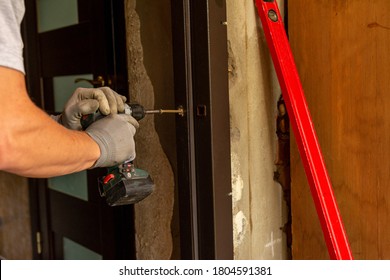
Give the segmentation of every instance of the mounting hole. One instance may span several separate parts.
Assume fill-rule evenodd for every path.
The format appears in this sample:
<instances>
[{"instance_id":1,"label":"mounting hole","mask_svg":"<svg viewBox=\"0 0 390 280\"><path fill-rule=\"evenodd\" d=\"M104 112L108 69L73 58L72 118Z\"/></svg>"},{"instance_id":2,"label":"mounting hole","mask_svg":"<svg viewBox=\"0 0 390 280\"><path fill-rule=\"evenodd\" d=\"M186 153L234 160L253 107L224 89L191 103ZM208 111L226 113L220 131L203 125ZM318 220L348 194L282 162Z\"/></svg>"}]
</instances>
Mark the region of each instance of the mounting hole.
<instances>
[{"instance_id":1,"label":"mounting hole","mask_svg":"<svg viewBox=\"0 0 390 280\"><path fill-rule=\"evenodd\" d=\"M197 108L197 116L202 117L206 117L207 115L207 109L206 105L198 105Z\"/></svg>"}]
</instances>

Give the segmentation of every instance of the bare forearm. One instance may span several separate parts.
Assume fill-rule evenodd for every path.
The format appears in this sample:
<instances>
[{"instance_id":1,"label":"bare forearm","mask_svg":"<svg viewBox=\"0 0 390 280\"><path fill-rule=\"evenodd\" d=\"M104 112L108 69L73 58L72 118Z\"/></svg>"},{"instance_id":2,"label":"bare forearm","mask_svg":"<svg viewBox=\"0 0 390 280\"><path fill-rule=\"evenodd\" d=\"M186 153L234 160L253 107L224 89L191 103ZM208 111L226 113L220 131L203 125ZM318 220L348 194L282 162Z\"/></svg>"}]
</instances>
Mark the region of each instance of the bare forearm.
<instances>
[{"instance_id":1,"label":"bare forearm","mask_svg":"<svg viewBox=\"0 0 390 280\"><path fill-rule=\"evenodd\" d=\"M24 85L24 77L4 69L0 69L0 90L1 102L7 103L2 105L3 109L0 115L0 124L3 131L0 137L0 169L24 176L35 177L48 177L66 174L90 168L99 157L101 153L98 146L85 132L71 131L59 125L33 104L28 97ZM7 84L1 84L2 79L4 83L7 78Z\"/></svg>"},{"instance_id":2,"label":"bare forearm","mask_svg":"<svg viewBox=\"0 0 390 280\"><path fill-rule=\"evenodd\" d=\"M90 168L98 158L100 154L98 145L84 132L72 131L62 127L46 116L42 116L42 123L37 123L35 119L27 125L22 125L23 120L19 120L15 123L13 134L7 139L8 145L6 164L2 169L23 176L34 177L49 177L67 174ZM15 130L15 126L21 128L20 130Z\"/></svg>"}]
</instances>

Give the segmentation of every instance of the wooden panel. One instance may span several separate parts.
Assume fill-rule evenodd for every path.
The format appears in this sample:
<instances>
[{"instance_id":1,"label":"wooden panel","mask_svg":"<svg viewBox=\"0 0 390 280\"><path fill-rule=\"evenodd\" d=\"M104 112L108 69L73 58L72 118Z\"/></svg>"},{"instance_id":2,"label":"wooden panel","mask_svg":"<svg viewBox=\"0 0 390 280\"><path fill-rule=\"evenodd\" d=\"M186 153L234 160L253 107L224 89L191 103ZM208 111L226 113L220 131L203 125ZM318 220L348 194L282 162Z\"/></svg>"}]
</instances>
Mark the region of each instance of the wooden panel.
<instances>
[{"instance_id":1,"label":"wooden panel","mask_svg":"<svg viewBox=\"0 0 390 280\"><path fill-rule=\"evenodd\" d=\"M347 232L351 245L353 254L356 259L390 259L390 228L388 224L390 216L390 163L389 159L390 151L390 101L387 97L390 90L390 16L390 1L385 0L367 1L362 0L346 1L327 1L292 0L288 2L289 20L289 37L310 109ZM293 224L293 259L327 259L328 254L295 143L292 143L292 202Z\"/></svg>"},{"instance_id":2,"label":"wooden panel","mask_svg":"<svg viewBox=\"0 0 390 280\"><path fill-rule=\"evenodd\" d=\"M86 203L79 199L74 198L56 191L49 190L51 205L50 211L52 219L51 220L52 230L59 234L67 237L89 248L90 249L99 253L101 252L101 238L91 238L91 236L95 236L99 234L101 225L99 219L99 206L94 203Z\"/></svg>"}]
</instances>

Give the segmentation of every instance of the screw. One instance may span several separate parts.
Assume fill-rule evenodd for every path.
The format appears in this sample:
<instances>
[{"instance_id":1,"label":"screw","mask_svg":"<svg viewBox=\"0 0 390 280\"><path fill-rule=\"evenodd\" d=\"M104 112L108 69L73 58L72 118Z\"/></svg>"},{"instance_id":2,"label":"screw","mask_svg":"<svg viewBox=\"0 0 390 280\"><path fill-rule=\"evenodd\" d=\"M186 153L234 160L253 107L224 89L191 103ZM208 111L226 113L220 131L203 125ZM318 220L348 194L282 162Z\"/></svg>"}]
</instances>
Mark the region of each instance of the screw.
<instances>
[{"instance_id":1,"label":"screw","mask_svg":"<svg viewBox=\"0 0 390 280\"><path fill-rule=\"evenodd\" d=\"M278 16L276 12L276 11L271 9L270 11L269 9L268 16L273 22L277 22L278 20Z\"/></svg>"},{"instance_id":2,"label":"screw","mask_svg":"<svg viewBox=\"0 0 390 280\"><path fill-rule=\"evenodd\" d=\"M155 110L145 110L145 114L157 114L170 113L174 113L179 115L180 116L184 116L184 108L182 106L178 106L176 110L157 109Z\"/></svg>"}]
</instances>

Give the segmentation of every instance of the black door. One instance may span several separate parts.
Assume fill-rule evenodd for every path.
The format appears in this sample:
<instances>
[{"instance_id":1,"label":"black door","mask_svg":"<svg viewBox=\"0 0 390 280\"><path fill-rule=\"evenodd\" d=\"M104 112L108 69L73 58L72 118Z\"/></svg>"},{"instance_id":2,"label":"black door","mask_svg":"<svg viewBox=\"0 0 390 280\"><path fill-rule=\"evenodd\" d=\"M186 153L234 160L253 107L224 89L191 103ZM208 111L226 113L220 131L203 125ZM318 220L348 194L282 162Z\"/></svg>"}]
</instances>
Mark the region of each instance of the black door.
<instances>
[{"instance_id":1,"label":"black door","mask_svg":"<svg viewBox=\"0 0 390 280\"><path fill-rule=\"evenodd\" d=\"M56 0L48 1L32 0L26 2L26 15L24 20L23 29L28 90L34 102L49 113L58 113L62 111L63 104L78 86L89 87L93 86L86 80L92 80L95 86L107 85L123 95L128 95L126 61L124 0ZM131 206L109 207L99 195L97 185L97 177L104 175L105 170L90 170L66 176L42 180L30 179L33 240L37 245L34 251L34 258L41 259L134 259L134 248L133 210ZM77 78L83 79L79 85L74 83Z\"/></svg>"}]
</instances>

